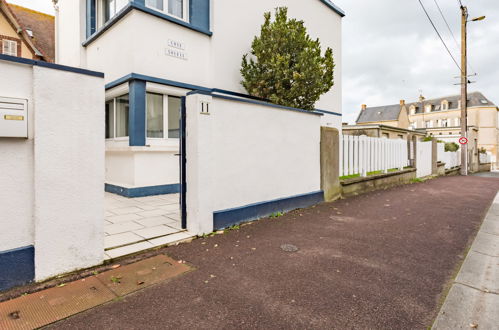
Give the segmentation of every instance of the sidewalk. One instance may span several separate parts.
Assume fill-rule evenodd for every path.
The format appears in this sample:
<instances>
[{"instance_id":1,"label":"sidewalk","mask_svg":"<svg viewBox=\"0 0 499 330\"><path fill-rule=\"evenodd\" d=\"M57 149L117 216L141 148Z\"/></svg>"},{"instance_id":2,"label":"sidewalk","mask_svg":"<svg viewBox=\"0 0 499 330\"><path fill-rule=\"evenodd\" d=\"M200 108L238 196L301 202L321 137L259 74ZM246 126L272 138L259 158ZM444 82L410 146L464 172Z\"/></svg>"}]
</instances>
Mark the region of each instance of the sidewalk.
<instances>
[{"instance_id":1,"label":"sidewalk","mask_svg":"<svg viewBox=\"0 0 499 330\"><path fill-rule=\"evenodd\" d=\"M445 302L433 327L434 330L455 329L468 329L475 326L481 329L499 329L499 193L498 193L465 260L465 261L456 278Z\"/></svg>"}]
</instances>

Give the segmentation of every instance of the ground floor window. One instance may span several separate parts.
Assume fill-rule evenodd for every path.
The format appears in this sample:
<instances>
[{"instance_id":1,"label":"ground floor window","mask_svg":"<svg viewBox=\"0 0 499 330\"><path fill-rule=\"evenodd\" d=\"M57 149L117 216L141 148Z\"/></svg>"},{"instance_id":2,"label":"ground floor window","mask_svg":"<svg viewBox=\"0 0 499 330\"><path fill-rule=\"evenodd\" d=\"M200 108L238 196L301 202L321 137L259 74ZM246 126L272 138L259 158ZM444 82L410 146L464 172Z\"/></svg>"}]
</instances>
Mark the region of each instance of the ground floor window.
<instances>
[{"instance_id":1,"label":"ground floor window","mask_svg":"<svg viewBox=\"0 0 499 330\"><path fill-rule=\"evenodd\" d=\"M106 138L112 138L129 137L129 130L128 132L129 125L129 98L128 94L115 98L106 102Z\"/></svg>"},{"instance_id":2,"label":"ground floor window","mask_svg":"<svg viewBox=\"0 0 499 330\"><path fill-rule=\"evenodd\" d=\"M147 93L146 103L147 113L147 138L179 138L180 120L180 97L170 96L161 94ZM165 127L167 127L167 136L165 133Z\"/></svg>"}]
</instances>

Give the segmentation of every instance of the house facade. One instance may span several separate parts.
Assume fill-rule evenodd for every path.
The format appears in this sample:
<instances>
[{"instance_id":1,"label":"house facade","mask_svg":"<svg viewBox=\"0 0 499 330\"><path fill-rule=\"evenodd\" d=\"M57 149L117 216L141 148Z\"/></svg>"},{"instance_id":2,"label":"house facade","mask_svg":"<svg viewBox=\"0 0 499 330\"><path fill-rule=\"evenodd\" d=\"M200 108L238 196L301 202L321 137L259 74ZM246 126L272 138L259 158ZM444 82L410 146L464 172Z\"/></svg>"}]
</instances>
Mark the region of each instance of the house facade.
<instances>
[{"instance_id":1,"label":"house facade","mask_svg":"<svg viewBox=\"0 0 499 330\"><path fill-rule=\"evenodd\" d=\"M54 62L55 46L54 32L55 26L54 17L46 14L16 5L7 3L5 0L0 0L0 54L35 60L40 60L50 62Z\"/></svg>"},{"instance_id":2,"label":"house facade","mask_svg":"<svg viewBox=\"0 0 499 330\"><path fill-rule=\"evenodd\" d=\"M210 91L217 90L236 96L245 92L241 85L240 67L243 55L249 53L252 40L259 32L264 20L263 14L280 6L288 7L290 17L303 20L311 36L319 38L323 47L332 47L335 59L335 86L317 102L316 107L324 113L323 124L341 129L341 22L344 12L328 0L301 1L297 0L261 0L251 1L217 0L57 0L56 4L57 38L56 58L58 63L105 72L106 86L106 180L108 190L120 193L132 189L140 194L177 192L179 188L179 112L182 97L192 90Z\"/></svg>"},{"instance_id":3,"label":"house facade","mask_svg":"<svg viewBox=\"0 0 499 330\"><path fill-rule=\"evenodd\" d=\"M460 94L427 100L422 96L418 102L407 103L401 100L400 105L395 105L380 107L363 107L357 120L357 124L380 124L415 130L426 130L427 134L445 142L457 142L461 136L461 109ZM499 108L480 92L473 92L468 94L468 136L470 143L470 149L474 150L470 157L478 158L478 150L484 148L491 157L493 165L498 166L499 138L499 125L498 118Z\"/></svg>"}]
</instances>

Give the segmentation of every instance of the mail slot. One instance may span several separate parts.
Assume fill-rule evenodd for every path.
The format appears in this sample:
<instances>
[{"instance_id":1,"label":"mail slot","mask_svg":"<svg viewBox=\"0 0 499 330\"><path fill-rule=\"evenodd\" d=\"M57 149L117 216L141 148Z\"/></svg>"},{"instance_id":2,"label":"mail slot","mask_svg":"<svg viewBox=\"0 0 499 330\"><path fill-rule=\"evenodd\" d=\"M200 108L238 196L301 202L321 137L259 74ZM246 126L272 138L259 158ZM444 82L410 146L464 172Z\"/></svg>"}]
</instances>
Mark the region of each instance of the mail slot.
<instances>
[{"instance_id":1,"label":"mail slot","mask_svg":"<svg viewBox=\"0 0 499 330\"><path fill-rule=\"evenodd\" d=\"M9 137L28 138L28 113L27 100L14 98L0 97L0 137Z\"/></svg>"}]
</instances>

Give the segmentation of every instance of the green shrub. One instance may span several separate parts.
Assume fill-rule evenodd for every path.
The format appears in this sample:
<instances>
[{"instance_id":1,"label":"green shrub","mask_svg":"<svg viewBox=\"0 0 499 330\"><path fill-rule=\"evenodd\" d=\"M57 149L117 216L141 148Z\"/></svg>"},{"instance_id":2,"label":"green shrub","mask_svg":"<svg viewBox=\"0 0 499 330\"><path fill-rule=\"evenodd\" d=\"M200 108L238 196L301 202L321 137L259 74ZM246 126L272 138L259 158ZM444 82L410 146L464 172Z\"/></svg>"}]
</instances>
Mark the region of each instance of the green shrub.
<instances>
[{"instance_id":1,"label":"green shrub","mask_svg":"<svg viewBox=\"0 0 499 330\"><path fill-rule=\"evenodd\" d=\"M252 43L251 58L247 54L243 56L241 72L243 79L241 83L250 95L266 99L275 104L309 110L314 110L316 101L334 85L334 62L332 48L327 48L323 57L319 39L313 40L308 34L303 22L295 19L288 19L288 11L286 7L280 7L275 9L275 20L271 21L271 12L264 13L265 21L261 28L260 36L255 37Z\"/></svg>"},{"instance_id":2,"label":"green shrub","mask_svg":"<svg viewBox=\"0 0 499 330\"><path fill-rule=\"evenodd\" d=\"M453 142L447 142L449 143L445 143L445 151L448 152L453 152L458 151L460 147L459 146L457 143Z\"/></svg>"}]
</instances>

